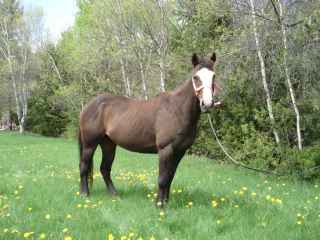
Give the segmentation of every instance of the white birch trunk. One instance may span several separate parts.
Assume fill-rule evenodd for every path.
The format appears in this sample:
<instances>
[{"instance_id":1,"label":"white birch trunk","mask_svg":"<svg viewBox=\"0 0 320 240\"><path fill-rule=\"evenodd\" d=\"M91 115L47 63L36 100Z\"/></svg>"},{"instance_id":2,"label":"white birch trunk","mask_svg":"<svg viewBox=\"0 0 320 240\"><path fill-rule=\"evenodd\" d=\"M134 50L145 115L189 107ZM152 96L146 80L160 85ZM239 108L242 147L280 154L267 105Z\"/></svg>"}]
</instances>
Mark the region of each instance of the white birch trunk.
<instances>
[{"instance_id":1,"label":"white birch trunk","mask_svg":"<svg viewBox=\"0 0 320 240\"><path fill-rule=\"evenodd\" d=\"M142 88L145 101L146 100L148 100L147 86L145 76L143 65L141 61L139 59L139 67L142 84Z\"/></svg>"},{"instance_id":2,"label":"white birch trunk","mask_svg":"<svg viewBox=\"0 0 320 240\"><path fill-rule=\"evenodd\" d=\"M283 12L281 0L278 0L279 10L279 16L281 20L280 25L281 25L282 37L283 45L284 49L283 58L283 64L284 66L287 83L289 89L291 101L293 106L296 117L296 127L298 146L299 150L302 150L302 140L301 136L300 119L300 113L296 103L295 95L290 77L287 60L288 49L287 44L287 40L286 27L283 23Z\"/></svg>"},{"instance_id":3,"label":"white birch trunk","mask_svg":"<svg viewBox=\"0 0 320 240\"><path fill-rule=\"evenodd\" d=\"M270 91L268 85L266 78L265 63L263 57L262 58L261 48L258 35L255 14L255 9L254 5L253 0L250 0L251 10L253 28L255 39L256 47L259 60L261 69L261 73L263 86L265 92L267 105L268 112L274 137L277 144L281 143L280 142L279 134L278 133L275 126L275 120L273 112L271 97Z\"/></svg>"},{"instance_id":4,"label":"white birch trunk","mask_svg":"<svg viewBox=\"0 0 320 240\"><path fill-rule=\"evenodd\" d=\"M160 89L163 93L165 90L166 68L165 65L166 61L167 43L167 39L166 22L165 24L166 19L166 15L165 4L166 4L164 0L157 0L160 11L161 16L160 23L160 28L159 47L159 52L160 60L159 64L160 72Z\"/></svg>"}]
</instances>

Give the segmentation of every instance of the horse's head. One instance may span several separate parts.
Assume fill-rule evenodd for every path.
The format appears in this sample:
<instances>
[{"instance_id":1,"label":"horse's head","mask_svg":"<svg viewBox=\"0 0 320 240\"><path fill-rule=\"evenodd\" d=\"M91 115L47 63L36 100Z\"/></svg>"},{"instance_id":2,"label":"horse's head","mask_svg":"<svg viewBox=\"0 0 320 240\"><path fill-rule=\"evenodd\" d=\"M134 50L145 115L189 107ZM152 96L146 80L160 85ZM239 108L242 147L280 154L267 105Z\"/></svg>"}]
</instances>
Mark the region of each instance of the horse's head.
<instances>
[{"instance_id":1,"label":"horse's head","mask_svg":"<svg viewBox=\"0 0 320 240\"><path fill-rule=\"evenodd\" d=\"M214 102L214 97L219 93L220 88L216 82L215 84L215 77L214 66L216 59L216 55L214 52L209 59L205 57L201 58L196 54L193 54L192 59L193 68L192 77L192 81L195 94L199 100L201 112L206 112L211 107L220 105L220 102Z\"/></svg>"}]
</instances>

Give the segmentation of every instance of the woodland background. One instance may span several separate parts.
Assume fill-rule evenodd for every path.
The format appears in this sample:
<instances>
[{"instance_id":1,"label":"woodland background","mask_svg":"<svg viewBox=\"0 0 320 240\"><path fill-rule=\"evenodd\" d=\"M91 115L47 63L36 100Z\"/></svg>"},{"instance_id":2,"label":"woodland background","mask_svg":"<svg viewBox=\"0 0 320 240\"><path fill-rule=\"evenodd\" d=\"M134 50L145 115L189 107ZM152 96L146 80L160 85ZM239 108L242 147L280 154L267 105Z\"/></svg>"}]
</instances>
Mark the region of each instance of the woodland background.
<instances>
[{"instance_id":1,"label":"woodland background","mask_svg":"<svg viewBox=\"0 0 320 240\"><path fill-rule=\"evenodd\" d=\"M206 55L215 51L217 55L216 72L217 79L223 87L222 97L225 107L210 112L220 139L235 158L243 163L291 174L308 179L320 176L320 14L320 0L124 0L77 0L79 10L74 24L57 43L51 42L45 33L43 25L43 13L41 9L22 9L19 0L0 0L0 118L6 126L17 125L21 133L28 131L48 136L75 137L77 130L79 113L88 100L102 91L144 99L150 98L163 91L172 89L191 77L191 55L195 52ZM205 113L199 125L198 138L189 153L205 155L217 161L226 162L225 157L212 136Z\"/></svg>"}]
</instances>

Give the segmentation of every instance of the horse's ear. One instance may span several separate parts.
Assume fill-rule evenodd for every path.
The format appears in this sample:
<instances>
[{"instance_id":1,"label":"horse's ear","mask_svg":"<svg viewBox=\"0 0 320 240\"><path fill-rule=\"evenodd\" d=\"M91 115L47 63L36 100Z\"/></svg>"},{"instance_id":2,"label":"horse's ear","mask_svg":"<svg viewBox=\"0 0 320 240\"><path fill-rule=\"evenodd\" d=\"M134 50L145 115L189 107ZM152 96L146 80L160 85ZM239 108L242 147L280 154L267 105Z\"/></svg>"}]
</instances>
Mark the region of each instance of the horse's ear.
<instances>
[{"instance_id":1,"label":"horse's ear","mask_svg":"<svg viewBox=\"0 0 320 240\"><path fill-rule=\"evenodd\" d=\"M198 56L195 52L192 56L192 63L194 67L198 65L200 61Z\"/></svg>"},{"instance_id":2,"label":"horse's ear","mask_svg":"<svg viewBox=\"0 0 320 240\"><path fill-rule=\"evenodd\" d=\"M215 64L216 58L216 53L214 52L210 58Z\"/></svg>"}]
</instances>

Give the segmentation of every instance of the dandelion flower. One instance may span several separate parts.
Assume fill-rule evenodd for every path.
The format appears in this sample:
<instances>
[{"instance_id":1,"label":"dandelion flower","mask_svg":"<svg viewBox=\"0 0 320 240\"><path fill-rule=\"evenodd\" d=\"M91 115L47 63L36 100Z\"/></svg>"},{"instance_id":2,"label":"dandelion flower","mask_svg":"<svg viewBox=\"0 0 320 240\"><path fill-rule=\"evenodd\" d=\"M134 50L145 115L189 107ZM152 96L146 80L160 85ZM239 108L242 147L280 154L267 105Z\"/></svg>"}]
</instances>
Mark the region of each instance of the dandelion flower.
<instances>
[{"instance_id":1,"label":"dandelion flower","mask_svg":"<svg viewBox=\"0 0 320 240\"><path fill-rule=\"evenodd\" d=\"M193 206L193 202L191 200L188 204L189 207L192 207Z\"/></svg>"},{"instance_id":2,"label":"dandelion flower","mask_svg":"<svg viewBox=\"0 0 320 240\"><path fill-rule=\"evenodd\" d=\"M64 228L62 232L64 233L68 232L68 228Z\"/></svg>"},{"instance_id":3,"label":"dandelion flower","mask_svg":"<svg viewBox=\"0 0 320 240\"><path fill-rule=\"evenodd\" d=\"M113 234L111 233L109 233L107 239L108 240L114 240Z\"/></svg>"},{"instance_id":4,"label":"dandelion flower","mask_svg":"<svg viewBox=\"0 0 320 240\"><path fill-rule=\"evenodd\" d=\"M214 200L212 202L212 207L215 208L218 206L218 202Z\"/></svg>"},{"instance_id":5,"label":"dandelion flower","mask_svg":"<svg viewBox=\"0 0 320 240\"><path fill-rule=\"evenodd\" d=\"M254 192L252 192L251 195L253 197L255 197L257 194Z\"/></svg>"},{"instance_id":6,"label":"dandelion flower","mask_svg":"<svg viewBox=\"0 0 320 240\"><path fill-rule=\"evenodd\" d=\"M298 222L297 220L297 224L300 225L302 224L302 221L299 220Z\"/></svg>"},{"instance_id":7,"label":"dandelion flower","mask_svg":"<svg viewBox=\"0 0 320 240\"><path fill-rule=\"evenodd\" d=\"M24 238L28 238L35 233L33 232L27 232L23 234Z\"/></svg>"},{"instance_id":8,"label":"dandelion flower","mask_svg":"<svg viewBox=\"0 0 320 240\"><path fill-rule=\"evenodd\" d=\"M221 224L221 220L217 220L216 222L217 224Z\"/></svg>"},{"instance_id":9,"label":"dandelion flower","mask_svg":"<svg viewBox=\"0 0 320 240\"><path fill-rule=\"evenodd\" d=\"M71 219L72 217L72 215L71 214L67 214L66 217L67 219Z\"/></svg>"},{"instance_id":10,"label":"dandelion flower","mask_svg":"<svg viewBox=\"0 0 320 240\"><path fill-rule=\"evenodd\" d=\"M29 206L28 211L31 212L32 210L31 206L30 208Z\"/></svg>"},{"instance_id":11,"label":"dandelion flower","mask_svg":"<svg viewBox=\"0 0 320 240\"><path fill-rule=\"evenodd\" d=\"M2 231L5 233L6 233L10 230L7 228L6 228Z\"/></svg>"},{"instance_id":12,"label":"dandelion flower","mask_svg":"<svg viewBox=\"0 0 320 240\"><path fill-rule=\"evenodd\" d=\"M45 217L48 221L51 217L50 214L46 214Z\"/></svg>"},{"instance_id":13,"label":"dandelion flower","mask_svg":"<svg viewBox=\"0 0 320 240\"><path fill-rule=\"evenodd\" d=\"M72 240L72 237L71 236L68 236L64 237L64 240Z\"/></svg>"},{"instance_id":14,"label":"dandelion flower","mask_svg":"<svg viewBox=\"0 0 320 240\"><path fill-rule=\"evenodd\" d=\"M46 234L42 233L41 235L40 233L39 239L45 239L46 238Z\"/></svg>"},{"instance_id":15,"label":"dandelion flower","mask_svg":"<svg viewBox=\"0 0 320 240\"><path fill-rule=\"evenodd\" d=\"M162 217L165 215L164 211L160 211L159 215Z\"/></svg>"}]
</instances>

